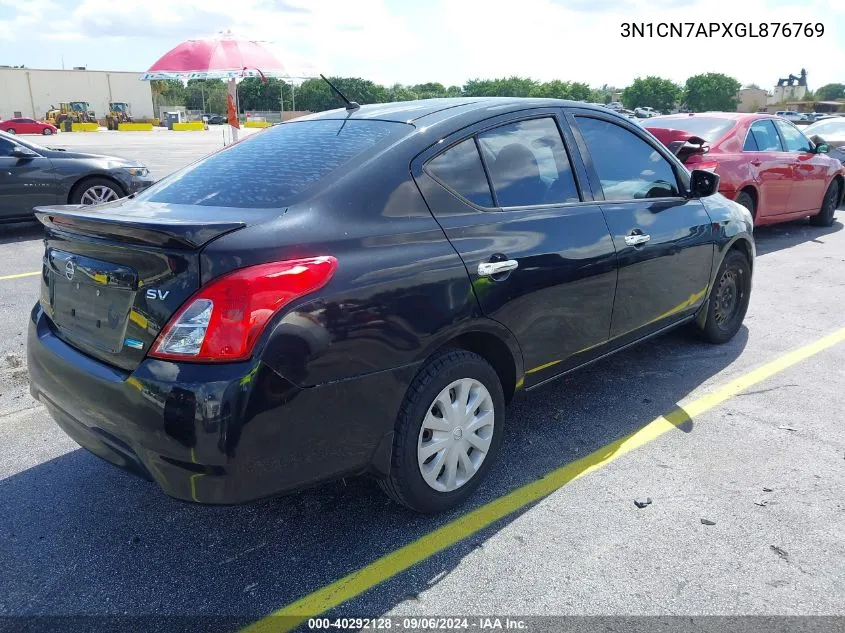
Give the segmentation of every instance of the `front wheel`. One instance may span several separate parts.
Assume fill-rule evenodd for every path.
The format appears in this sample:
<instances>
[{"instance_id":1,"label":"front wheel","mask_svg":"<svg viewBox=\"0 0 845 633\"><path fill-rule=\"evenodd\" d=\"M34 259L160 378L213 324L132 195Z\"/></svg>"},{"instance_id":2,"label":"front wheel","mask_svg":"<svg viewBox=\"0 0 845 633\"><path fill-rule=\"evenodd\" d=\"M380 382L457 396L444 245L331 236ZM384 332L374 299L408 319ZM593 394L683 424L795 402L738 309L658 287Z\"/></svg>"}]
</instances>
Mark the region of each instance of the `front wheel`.
<instances>
[{"instance_id":1,"label":"front wheel","mask_svg":"<svg viewBox=\"0 0 845 633\"><path fill-rule=\"evenodd\" d=\"M706 341L716 344L722 344L731 340L742 325L749 304L751 285L751 267L746 255L737 250L730 250L723 260L708 298L706 319L701 331L702 336Z\"/></svg>"},{"instance_id":2,"label":"front wheel","mask_svg":"<svg viewBox=\"0 0 845 633\"><path fill-rule=\"evenodd\" d=\"M46 136L49 136L53 134L53 130L49 128L45 128L44 130L43 128L42 134Z\"/></svg>"},{"instance_id":3,"label":"front wheel","mask_svg":"<svg viewBox=\"0 0 845 633\"><path fill-rule=\"evenodd\" d=\"M482 357L464 350L449 350L438 354L426 363L409 387L397 417L390 475L380 481L380 486L394 500L418 512L435 513L451 509L466 500L485 478L500 449L504 428L504 394L497 373Z\"/></svg>"},{"instance_id":4,"label":"front wheel","mask_svg":"<svg viewBox=\"0 0 845 633\"><path fill-rule=\"evenodd\" d=\"M820 212L816 215L810 217L810 222L812 226L828 227L832 226L834 219L834 214L839 201L840 191L838 182L833 182L828 189L823 200Z\"/></svg>"},{"instance_id":5,"label":"front wheel","mask_svg":"<svg viewBox=\"0 0 845 633\"><path fill-rule=\"evenodd\" d=\"M71 204L79 204L89 206L97 205L117 200L121 198L125 195L118 185L111 181L104 178L90 178L83 181L75 187L70 200Z\"/></svg>"},{"instance_id":6,"label":"front wheel","mask_svg":"<svg viewBox=\"0 0 845 633\"><path fill-rule=\"evenodd\" d=\"M16 134L16 130L14 128L10 128L6 130L5 130L8 134L12 134L12 135Z\"/></svg>"}]
</instances>

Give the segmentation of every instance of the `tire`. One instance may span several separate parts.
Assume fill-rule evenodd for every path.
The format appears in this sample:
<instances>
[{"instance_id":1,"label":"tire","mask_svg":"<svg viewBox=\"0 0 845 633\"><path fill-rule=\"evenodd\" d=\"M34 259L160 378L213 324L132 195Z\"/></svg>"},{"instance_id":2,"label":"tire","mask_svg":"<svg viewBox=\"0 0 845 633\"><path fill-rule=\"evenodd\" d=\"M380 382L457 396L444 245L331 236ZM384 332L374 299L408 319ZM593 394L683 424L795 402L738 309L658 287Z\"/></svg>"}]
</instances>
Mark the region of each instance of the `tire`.
<instances>
[{"instance_id":1,"label":"tire","mask_svg":"<svg viewBox=\"0 0 845 633\"><path fill-rule=\"evenodd\" d=\"M751 214L753 218L756 218L756 211L754 201L751 195L745 191L741 191L734 201L747 209Z\"/></svg>"},{"instance_id":2,"label":"tire","mask_svg":"<svg viewBox=\"0 0 845 633\"><path fill-rule=\"evenodd\" d=\"M834 214L840 199L840 190L838 181L834 181L828 189L823 200L821 208L819 213L810 217L810 224L814 226L825 227L831 227L834 221Z\"/></svg>"},{"instance_id":3,"label":"tire","mask_svg":"<svg viewBox=\"0 0 845 633\"><path fill-rule=\"evenodd\" d=\"M501 383L494 369L479 355L463 350L449 350L436 355L427 362L409 386L397 417L390 474L378 482L385 493L398 503L418 512L430 514L446 511L464 502L484 480L500 449L504 432L505 406ZM464 393L480 404L468 417L458 407L444 412L437 403L459 402ZM486 453L475 445L486 446ZM433 432L429 426L441 426ZM435 442L435 433L443 433ZM451 464L455 464L454 469L446 469ZM443 449L434 451L439 444ZM427 446L431 455L426 455Z\"/></svg>"},{"instance_id":4,"label":"tire","mask_svg":"<svg viewBox=\"0 0 845 633\"><path fill-rule=\"evenodd\" d=\"M12 134L12 135L16 134L16 132L14 128L10 128L6 130L5 130L8 134Z\"/></svg>"},{"instance_id":5,"label":"tire","mask_svg":"<svg viewBox=\"0 0 845 633\"><path fill-rule=\"evenodd\" d=\"M70 204L82 204L87 205L100 204L113 201L123 197L126 195L120 186L113 181L103 178L98 178L87 178L83 180L75 186L71 194L70 199ZM111 194L106 193L106 189L112 192Z\"/></svg>"},{"instance_id":6,"label":"tire","mask_svg":"<svg viewBox=\"0 0 845 633\"><path fill-rule=\"evenodd\" d=\"M49 128L44 128L46 129L42 130L42 134L45 136L49 136L53 134L53 130Z\"/></svg>"},{"instance_id":7,"label":"tire","mask_svg":"<svg viewBox=\"0 0 845 633\"><path fill-rule=\"evenodd\" d=\"M724 344L731 340L742 325L749 304L751 287L751 266L745 254L735 249L727 253L718 271L708 297L706 321L700 331L704 340L714 344Z\"/></svg>"}]
</instances>

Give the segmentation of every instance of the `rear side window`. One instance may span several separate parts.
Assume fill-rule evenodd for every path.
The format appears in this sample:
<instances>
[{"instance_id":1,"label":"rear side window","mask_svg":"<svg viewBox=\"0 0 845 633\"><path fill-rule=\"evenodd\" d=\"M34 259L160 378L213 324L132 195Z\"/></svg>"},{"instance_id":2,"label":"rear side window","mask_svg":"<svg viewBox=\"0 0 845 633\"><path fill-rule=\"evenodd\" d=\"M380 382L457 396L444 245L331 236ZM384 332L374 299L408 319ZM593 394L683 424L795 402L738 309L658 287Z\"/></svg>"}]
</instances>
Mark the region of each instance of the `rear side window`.
<instances>
[{"instance_id":1,"label":"rear side window","mask_svg":"<svg viewBox=\"0 0 845 633\"><path fill-rule=\"evenodd\" d=\"M679 193L676 175L670 163L651 145L633 133L621 126L599 119L578 116L577 121L599 179L606 200L626 200L648 198L677 197Z\"/></svg>"},{"instance_id":2,"label":"rear side window","mask_svg":"<svg viewBox=\"0 0 845 633\"><path fill-rule=\"evenodd\" d=\"M812 151L812 147L808 139L793 125L784 121L776 121L776 124L782 136L785 148L787 152L791 152L808 153Z\"/></svg>"},{"instance_id":3,"label":"rear side window","mask_svg":"<svg viewBox=\"0 0 845 633\"><path fill-rule=\"evenodd\" d=\"M555 121L551 118L539 118L507 124L477 135L499 207L530 206L580 201L568 156Z\"/></svg>"},{"instance_id":4,"label":"rear side window","mask_svg":"<svg viewBox=\"0 0 845 633\"><path fill-rule=\"evenodd\" d=\"M384 144L409 132L413 128L403 123L352 119L293 122L275 126L245 139L186 168L139 194L138 199L163 203L244 208L280 208L333 171L380 144Z\"/></svg>"},{"instance_id":5,"label":"rear side window","mask_svg":"<svg viewBox=\"0 0 845 633\"><path fill-rule=\"evenodd\" d=\"M782 151L781 143L776 130L771 119L757 120L753 123L749 130L744 147L744 151Z\"/></svg>"},{"instance_id":6,"label":"rear side window","mask_svg":"<svg viewBox=\"0 0 845 633\"><path fill-rule=\"evenodd\" d=\"M471 138L461 142L437 156L426 164L426 170L443 184L450 188L474 204L485 207L490 207L494 205L488 182L474 139Z\"/></svg>"}]
</instances>

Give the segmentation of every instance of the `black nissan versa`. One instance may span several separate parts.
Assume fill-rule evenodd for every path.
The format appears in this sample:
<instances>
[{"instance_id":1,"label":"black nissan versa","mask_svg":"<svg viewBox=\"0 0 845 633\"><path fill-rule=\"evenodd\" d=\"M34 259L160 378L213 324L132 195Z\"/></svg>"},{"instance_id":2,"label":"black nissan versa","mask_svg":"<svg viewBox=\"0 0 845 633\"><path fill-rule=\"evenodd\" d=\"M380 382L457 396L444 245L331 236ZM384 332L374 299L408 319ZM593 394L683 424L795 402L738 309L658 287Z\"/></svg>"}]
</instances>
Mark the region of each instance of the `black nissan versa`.
<instances>
[{"instance_id":1,"label":"black nissan versa","mask_svg":"<svg viewBox=\"0 0 845 633\"><path fill-rule=\"evenodd\" d=\"M46 230L41 296L31 315L28 349L32 391L76 442L108 461L156 481L170 496L205 503L238 503L350 474L372 473L391 497L419 511L436 512L462 502L483 479L501 449L506 402L519 390L528 390L634 343L686 323L712 343L726 343L740 328L749 302L754 250L751 217L745 209L717 194L718 177L709 171L688 172L662 144L640 127L605 109L567 101L482 98L432 100L337 109L274 126L199 161L132 198L92 208L50 207L36 211Z\"/></svg>"}]
</instances>

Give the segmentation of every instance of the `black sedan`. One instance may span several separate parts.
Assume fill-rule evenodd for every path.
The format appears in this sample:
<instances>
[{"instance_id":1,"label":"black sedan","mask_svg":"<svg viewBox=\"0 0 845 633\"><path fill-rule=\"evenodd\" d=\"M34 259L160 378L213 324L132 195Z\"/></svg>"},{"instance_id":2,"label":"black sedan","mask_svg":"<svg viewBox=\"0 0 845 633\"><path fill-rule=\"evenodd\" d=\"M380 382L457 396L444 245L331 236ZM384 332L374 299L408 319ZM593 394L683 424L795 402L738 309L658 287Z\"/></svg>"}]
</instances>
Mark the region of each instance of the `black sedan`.
<instances>
[{"instance_id":1,"label":"black sedan","mask_svg":"<svg viewBox=\"0 0 845 633\"><path fill-rule=\"evenodd\" d=\"M122 158L69 151L45 147L0 131L0 222L33 219L33 207L41 205L64 204L92 205L116 200L141 190L153 183L148 170L142 165Z\"/></svg>"},{"instance_id":2,"label":"black sedan","mask_svg":"<svg viewBox=\"0 0 845 633\"><path fill-rule=\"evenodd\" d=\"M351 474L371 473L393 499L421 512L438 512L464 501L482 481L502 448L505 405L520 389L528 391L632 344L685 324L711 343L726 343L740 329L748 306L755 249L749 211L717 194L718 176L708 171L688 171L662 144L636 124L603 108L565 101L484 98L431 100L359 107L321 113L269 128L191 165L132 198L89 209L58 207L37 210L46 232L41 298L31 313L28 348L31 390L75 441L110 462L156 481L170 496L202 503L238 503Z\"/></svg>"}]
</instances>

